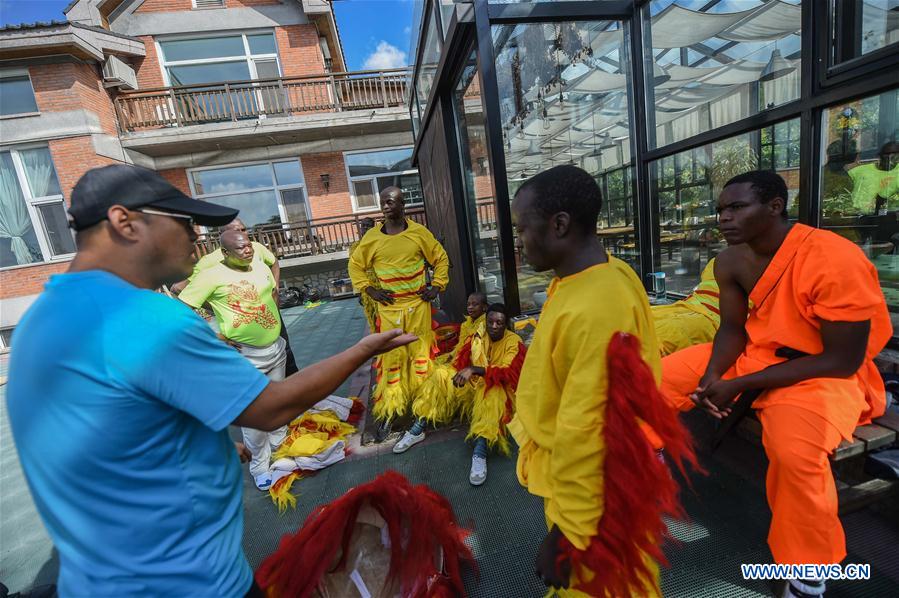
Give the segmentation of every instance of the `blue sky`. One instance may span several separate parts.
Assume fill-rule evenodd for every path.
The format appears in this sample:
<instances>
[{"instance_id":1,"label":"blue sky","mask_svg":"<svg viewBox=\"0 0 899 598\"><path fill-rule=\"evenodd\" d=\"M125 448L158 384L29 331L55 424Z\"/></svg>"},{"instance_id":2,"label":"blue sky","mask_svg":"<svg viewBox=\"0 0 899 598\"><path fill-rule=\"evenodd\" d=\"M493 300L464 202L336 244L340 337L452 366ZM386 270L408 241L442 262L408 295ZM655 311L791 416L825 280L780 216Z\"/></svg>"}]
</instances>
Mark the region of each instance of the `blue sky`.
<instances>
[{"instance_id":1,"label":"blue sky","mask_svg":"<svg viewBox=\"0 0 899 598\"><path fill-rule=\"evenodd\" d=\"M409 53L414 2L410 0L339 0L333 3L349 70L361 70L365 68L389 68L409 64L412 60ZM63 10L70 0L0 0L0 24L5 25L39 21L64 20Z\"/></svg>"}]
</instances>

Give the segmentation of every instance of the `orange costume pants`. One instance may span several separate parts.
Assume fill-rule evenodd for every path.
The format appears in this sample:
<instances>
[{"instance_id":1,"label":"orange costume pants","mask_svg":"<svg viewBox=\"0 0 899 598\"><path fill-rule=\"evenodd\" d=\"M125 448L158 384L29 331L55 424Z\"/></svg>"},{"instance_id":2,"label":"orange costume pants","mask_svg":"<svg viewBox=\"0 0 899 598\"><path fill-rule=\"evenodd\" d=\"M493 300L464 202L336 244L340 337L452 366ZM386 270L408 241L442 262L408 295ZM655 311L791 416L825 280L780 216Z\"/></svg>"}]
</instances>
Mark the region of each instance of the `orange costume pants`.
<instances>
[{"instance_id":1,"label":"orange costume pants","mask_svg":"<svg viewBox=\"0 0 899 598\"><path fill-rule=\"evenodd\" d=\"M806 408L786 403L776 403L757 410L762 427L762 440L769 462L766 480L767 500L773 515L767 541L777 564L811 563L818 564L840 563L846 556L844 532L838 517L838 505L836 488L828 457L841 440L840 431L820 415ZM663 358L661 391L679 410L686 411L695 407L689 395L697 386L711 356L711 344L693 346ZM732 370L722 377L726 379L736 376Z\"/></svg>"}]
</instances>

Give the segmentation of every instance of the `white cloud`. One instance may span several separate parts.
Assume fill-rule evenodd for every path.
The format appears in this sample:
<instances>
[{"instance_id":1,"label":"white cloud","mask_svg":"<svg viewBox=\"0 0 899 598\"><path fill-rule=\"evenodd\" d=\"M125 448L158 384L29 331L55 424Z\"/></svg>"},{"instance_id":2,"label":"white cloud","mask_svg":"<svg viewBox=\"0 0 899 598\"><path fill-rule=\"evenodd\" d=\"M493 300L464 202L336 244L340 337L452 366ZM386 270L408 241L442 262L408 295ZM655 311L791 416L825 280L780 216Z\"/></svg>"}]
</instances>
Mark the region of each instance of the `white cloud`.
<instances>
[{"instance_id":1,"label":"white cloud","mask_svg":"<svg viewBox=\"0 0 899 598\"><path fill-rule=\"evenodd\" d=\"M400 50L396 47L383 40L378 43L376 50L365 59L364 65L364 69L369 70L374 70L398 68L407 66L406 53Z\"/></svg>"},{"instance_id":2,"label":"white cloud","mask_svg":"<svg viewBox=\"0 0 899 598\"><path fill-rule=\"evenodd\" d=\"M406 35L412 34L411 33L411 26L407 26L403 29L403 33Z\"/></svg>"}]
</instances>

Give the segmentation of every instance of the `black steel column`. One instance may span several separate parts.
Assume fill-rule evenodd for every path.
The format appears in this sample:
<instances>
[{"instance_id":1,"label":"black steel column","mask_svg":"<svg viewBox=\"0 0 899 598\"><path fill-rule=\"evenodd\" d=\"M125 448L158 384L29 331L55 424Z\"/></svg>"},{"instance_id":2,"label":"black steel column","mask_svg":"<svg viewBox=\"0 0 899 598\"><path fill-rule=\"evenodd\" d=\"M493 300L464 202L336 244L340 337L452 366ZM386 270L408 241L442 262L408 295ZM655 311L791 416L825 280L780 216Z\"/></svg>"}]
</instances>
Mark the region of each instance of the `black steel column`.
<instances>
[{"instance_id":1,"label":"black steel column","mask_svg":"<svg viewBox=\"0 0 899 598\"><path fill-rule=\"evenodd\" d=\"M507 307L515 314L519 314L521 310L520 305L510 201L506 169L499 100L499 92L488 7L488 0L475 0L475 23L478 53L478 66L481 88L481 98L484 115L484 121L496 209L501 260L504 277L504 297Z\"/></svg>"},{"instance_id":2,"label":"black steel column","mask_svg":"<svg viewBox=\"0 0 899 598\"><path fill-rule=\"evenodd\" d=\"M829 9L823 3L804 1L802 5L801 71L800 102L803 107L800 116L800 150L799 193L797 197L799 204L798 218L800 222L816 227L820 225L820 182L822 165L821 160L821 109L813 107L810 102L820 82L816 79L821 71L816 66L818 59L826 60L826 57L818 55L821 47L816 41L816 36L829 34L815 25L827 24L826 13L816 14L819 10L827 11Z\"/></svg>"}]
</instances>

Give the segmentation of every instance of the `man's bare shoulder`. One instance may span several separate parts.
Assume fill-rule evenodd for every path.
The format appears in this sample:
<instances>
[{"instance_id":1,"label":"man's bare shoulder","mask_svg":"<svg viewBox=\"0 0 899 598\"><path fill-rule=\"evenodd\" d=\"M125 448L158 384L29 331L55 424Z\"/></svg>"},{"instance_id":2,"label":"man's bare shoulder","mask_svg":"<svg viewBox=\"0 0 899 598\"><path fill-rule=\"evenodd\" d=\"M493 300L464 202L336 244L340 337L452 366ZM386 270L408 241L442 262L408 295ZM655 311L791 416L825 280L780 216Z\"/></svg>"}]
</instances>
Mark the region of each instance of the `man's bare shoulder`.
<instances>
[{"instance_id":1,"label":"man's bare shoulder","mask_svg":"<svg viewBox=\"0 0 899 598\"><path fill-rule=\"evenodd\" d=\"M720 282L721 276L729 277L733 277L743 269L750 257L751 252L748 246L743 244L726 247L721 253L716 256L714 271L716 279Z\"/></svg>"}]
</instances>

